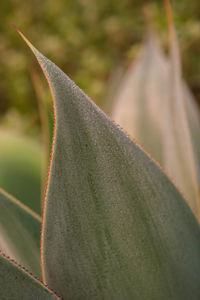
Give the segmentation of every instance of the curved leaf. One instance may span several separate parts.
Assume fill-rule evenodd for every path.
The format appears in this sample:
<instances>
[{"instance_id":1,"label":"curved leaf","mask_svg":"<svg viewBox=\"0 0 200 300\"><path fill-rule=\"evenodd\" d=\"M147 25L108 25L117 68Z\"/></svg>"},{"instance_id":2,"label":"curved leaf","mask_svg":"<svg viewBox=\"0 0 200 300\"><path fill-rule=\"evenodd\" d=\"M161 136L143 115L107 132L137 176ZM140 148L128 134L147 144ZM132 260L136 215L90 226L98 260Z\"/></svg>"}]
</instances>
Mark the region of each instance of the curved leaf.
<instances>
[{"instance_id":1,"label":"curved leaf","mask_svg":"<svg viewBox=\"0 0 200 300\"><path fill-rule=\"evenodd\" d=\"M61 299L57 296L50 290L46 287L38 280L30 275L17 265L8 259L0 253L0 280L1 300L10 300L14 299L27 300L36 300Z\"/></svg>"},{"instance_id":2,"label":"curved leaf","mask_svg":"<svg viewBox=\"0 0 200 300\"><path fill-rule=\"evenodd\" d=\"M46 202L46 206L44 214L42 250L44 273L46 282L60 293L63 298L78 299L200 299L200 231L198 223L182 197L169 179L141 148L137 145L112 122L58 67L40 53L23 37L26 41L36 56L47 78L55 101L56 113L56 123L55 142Z\"/></svg>"},{"instance_id":3,"label":"curved leaf","mask_svg":"<svg viewBox=\"0 0 200 300\"><path fill-rule=\"evenodd\" d=\"M40 256L40 232L41 222L40 217L27 208L14 198L9 195L4 191L0 188L0 250L17 261L28 269L33 273L39 277L41 277Z\"/></svg>"},{"instance_id":4,"label":"curved leaf","mask_svg":"<svg viewBox=\"0 0 200 300\"><path fill-rule=\"evenodd\" d=\"M168 90L169 92L169 67L167 59L164 56L153 34L149 34L146 42L143 48L143 53L138 61L134 62L133 63L123 78L121 83L118 88L112 104L111 110L109 115L133 137L141 143L149 153L150 153L158 160L161 165L165 165L163 149L164 140L168 137L164 134L165 128L166 110L169 103Z\"/></svg>"}]
</instances>

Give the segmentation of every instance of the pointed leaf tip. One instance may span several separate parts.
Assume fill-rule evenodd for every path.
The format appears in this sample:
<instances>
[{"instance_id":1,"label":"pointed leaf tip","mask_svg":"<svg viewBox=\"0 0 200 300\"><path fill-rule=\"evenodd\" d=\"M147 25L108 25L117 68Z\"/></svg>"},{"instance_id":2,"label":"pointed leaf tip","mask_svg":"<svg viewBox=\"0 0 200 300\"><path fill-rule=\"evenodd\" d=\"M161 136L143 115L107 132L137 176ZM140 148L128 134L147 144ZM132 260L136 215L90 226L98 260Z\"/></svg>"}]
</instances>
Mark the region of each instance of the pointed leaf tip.
<instances>
[{"instance_id":1,"label":"pointed leaf tip","mask_svg":"<svg viewBox=\"0 0 200 300\"><path fill-rule=\"evenodd\" d=\"M43 219L43 264L45 272L46 282L62 295L71 299L101 299L105 298L138 299L198 299L200 295L199 285L200 281L200 233L199 226L190 210L182 197L167 177L137 145L132 141L93 104L87 97L58 67L36 50L35 54L43 69L51 87L56 107L57 126L55 136L55 143L48 187L45 213Z\"/></svg>"}]
</instances>

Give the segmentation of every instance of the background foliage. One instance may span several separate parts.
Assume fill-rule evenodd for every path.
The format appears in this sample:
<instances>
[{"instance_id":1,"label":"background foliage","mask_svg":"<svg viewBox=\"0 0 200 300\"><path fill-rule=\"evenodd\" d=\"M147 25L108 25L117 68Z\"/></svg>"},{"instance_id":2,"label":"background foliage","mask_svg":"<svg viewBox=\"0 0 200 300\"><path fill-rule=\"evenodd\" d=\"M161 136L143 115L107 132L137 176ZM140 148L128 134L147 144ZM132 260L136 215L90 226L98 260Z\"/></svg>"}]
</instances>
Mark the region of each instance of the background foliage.
<instances>
[{"instance_id":1,"label":"background foliage","mask_svg":"<svg viewBox=\"0 0 200 300\"><path fill-rule=\"evenodd\" d=\"M107 93L109 80L113 73L121 66L125 67L138 56L140 45L145 36L145 24L142 12L143 7L147 1L126 0L122 1L110 0L82 0L32 1L12 0L2 2L0 14L1 22L0 47L0 74L1 78L0 85L0 111L1 121L8 126L18 126L19 130L34 134L38 134L39 119L35 88L32 80L34 69L28 60L33 58L27 55L25 47L9 24L14 22L48 58L54 58L55 63L61 67L90 97L100 104L105 98ZM200 38L200 2L196 0L191 1L187 0L183 1L173 0L172 5L175 17L175 24L178 32L182 57L184 77L198 100L200 102L200 62L199 58ZM162 1L149 1L149 8L152 12L155 27L159 33L166 51L167 39L167 29L165 13ZM45 85L45 95L50 98L47 86Z\"/></svg>"}]
</instances>

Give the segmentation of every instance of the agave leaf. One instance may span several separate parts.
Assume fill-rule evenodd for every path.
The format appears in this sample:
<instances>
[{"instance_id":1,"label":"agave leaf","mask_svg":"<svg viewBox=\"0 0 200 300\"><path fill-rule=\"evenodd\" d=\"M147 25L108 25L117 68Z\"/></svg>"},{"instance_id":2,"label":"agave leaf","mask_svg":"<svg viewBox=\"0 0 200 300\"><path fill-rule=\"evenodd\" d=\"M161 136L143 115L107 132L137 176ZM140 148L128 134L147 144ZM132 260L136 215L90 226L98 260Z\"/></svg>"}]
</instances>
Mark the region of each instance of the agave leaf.
<instances>
[{"instance_id":1,"label":"agave leaf","mask_svg":"<svg viewBox=\"0 0 200 300\"><path fill-rule=\"evenodd\" d=\"M194 110L192 99L189 97L184 85L183 85L180 54L178 42L176 33L173 22L171 9L169 0L165 0L167 14L169 27L170 47L170 84L169 88L170 98L170 105L168 111L168 123L166 129L168 132L169 139L167 139L164 147L166 164L170 174L176 181L183 190L189 200L191 207L193 207L198 217L200 217L200 157L199 153L200 137L200 119L197 111Z\"/></svg>"},{"instance_id":2,"label":"agave leaf","mask_svg":"<svg viewBox=\"0 0 200 300\"><path fill-rule=\"evenodd\" d=\"M34 300L61 299L57 296L50 290L45 286L38 280L26 272L18 265L13 262L0 253L0 280L1 300L10 300L14 299L27 300Z\"/></svg>"},{"instance_id":3,"label":"agave leaf","mask_svg":"<svg viewBox=\"0 0 200 300\"><path fill-rule=\"evenodd\" d=\"M0 190L0 250L17 261L39 277L41 277L40 258L40 233L41 221L39 216L37 215L14 198L1 189Z\"/></svg>"},{"instance_id":4,"label":"agave leaf","mask_svg":"<svg viewBox=\"0 0 200 300\"><path fill-rule=\"evenodd\" d=\"M24 38L37 58L47 78L54 98L56 111L56 125L55 140L43 222L42 256L45 281L52 287L65 299L200 299L200 230L196 219L180 194L169 179L147 154L111 121L59 68L39 52Z\"/></svg>"},{"instance_id":5,"label":"agave leaf","mask_svg":"<svg viewBox=\"0 0 200 300\"><path fill-rule=\"evenodd\" d=\"M109 115L133 137L141 143L149 153L150 153L164 166L163 142L167 138L164 134L164 121L166 118L166 111L165 107L169 102L168 91L169 85L168 80L169 68L168 63L161 50L154 34L150 32L143 48L143 53L138 61L137 61L132 64L122 80L112 103Z\"/></svg>"},{"instance_id":6,"label":"agave leaf","mask_svg":"<svg viewBox=\"0 0 200 300\"><path fill-rule=\"evenodd\" d=\"M40 214L41 210L41 203L40 201L41 197L40 193L41 179L41 150L40 145L33 140L16 134L16 133L0 129L0 186L35 211Z\"/></svg>"},{"instance_id":7,"label":"agave leaf","mask_svg":"<svg viewBox=\"0 0 200 300\"><path fill-rule=\"evenodd\" d=\"M169 62L164 56L156 41L155 37L151 33L144 47L144 52L140 59L132 65L124 77L113 102L110 114L111 118L121 125L132 137L136 138L149 153L166 169L168 173L182 189L187 198L188 202L199 219L200 217L198 187L200 180L200 123L199 112L190 93L188 88L181 78L180 70L180 60L178 67L176 59L180 59L176 50L176 57L173 49L173 55L171 71ZM177 44L172 47L177 49ZM176 41L173 39L172 44ZM176 73L176 80L174 77ZM185 111L183 115L183 108Z\"/></svg>"}]
</instances>

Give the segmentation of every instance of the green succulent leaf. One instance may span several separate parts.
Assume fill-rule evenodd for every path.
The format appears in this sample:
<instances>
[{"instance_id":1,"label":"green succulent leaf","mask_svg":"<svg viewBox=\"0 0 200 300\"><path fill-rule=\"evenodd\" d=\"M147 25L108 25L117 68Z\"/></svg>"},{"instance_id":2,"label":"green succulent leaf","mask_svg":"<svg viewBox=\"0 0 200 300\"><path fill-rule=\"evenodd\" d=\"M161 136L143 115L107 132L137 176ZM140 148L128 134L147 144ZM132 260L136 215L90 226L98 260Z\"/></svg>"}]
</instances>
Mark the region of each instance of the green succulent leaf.
<instances>
[{"instance_id":1,"label":"green succulent leaf","mask_svg":"<svg viewBox=\"0 0 200 300\"><path fill-rule=\"evenodd\" d=\"M40 282L40 281L33 277L28 273L24 271L24 269L12 261L10 260L0 253L0 283L1 297L0 295L1 300L19 300L17 299L24 300L36 300L61 299L57 296L50 290Z\"/></svg>"},{"instance_id":2,"label":"green succulent leaf","mask_svg":"<svg viewBox=\"0 0 200 300\"><path fill-rule=\"evenodd\" d=\"M28 269L33 273L39 277L41 277L40 256L40 235L41 221L39 216L37 215L14 198L1 189L0 190L0 251L11 257Z\"/></svg>"},{"instance_id":3,"label":"green succulent leaf","mask_svg":"<svg viewBox=\"0 0 200 300\"><path fill-rule=\"evenodd\" d=\"M41 149L40 145L33 140L20 135L13 132L0 129L0 186L18 199L26 205L35 211L40 214L41 212L41 160Z\"/></svg>"},{"instance_id":4,"label":"green succulent leaf","mask_svg":"<svg viewBox=\"0 0 200 300\"><path fill-rule=\"evenodd\" d=\"M54 147L44 215L42 250L44 277L49 286L53 287L64 299L196 299L200 298L200 232L199 225L184 199L169 179L150 157L104 114L60 69L37 50L24 38L36 56L48 80L55 103L56 115L56 126Z\"/></svg>"}]
</instances>

